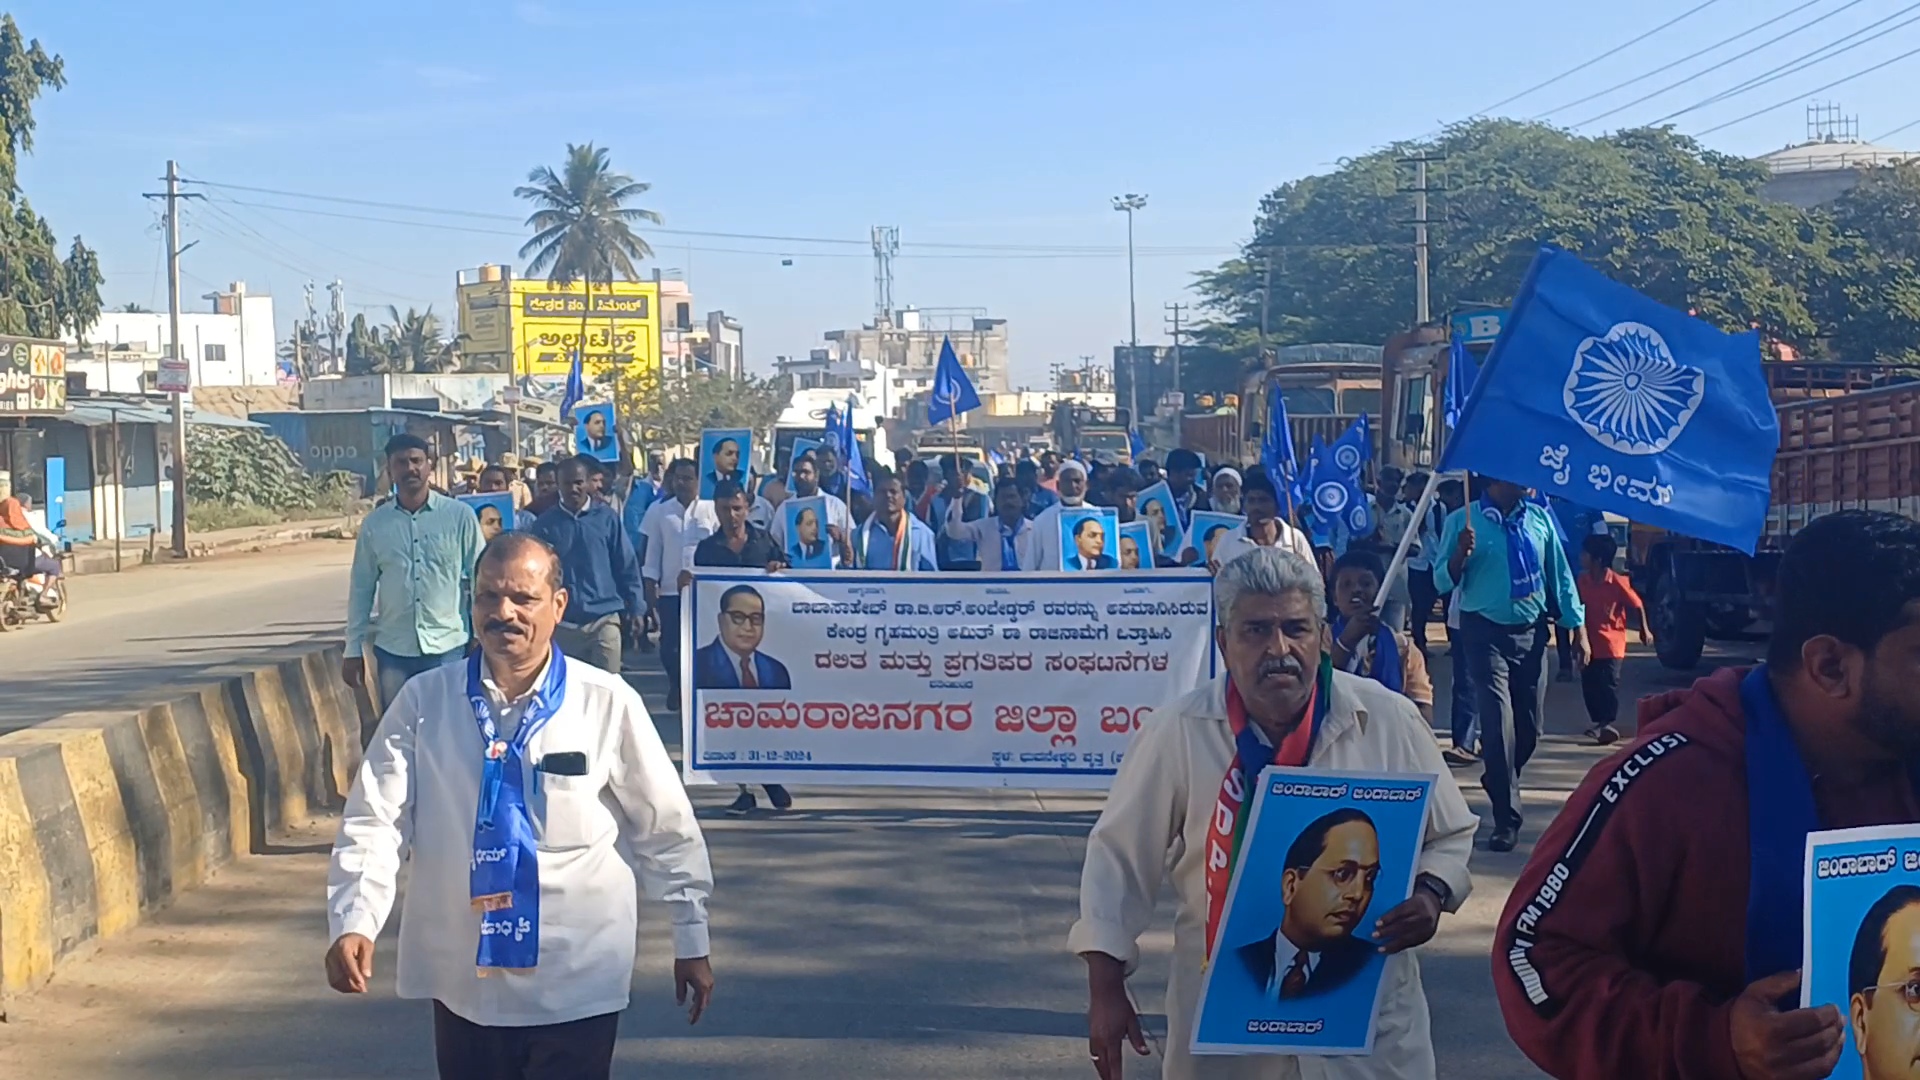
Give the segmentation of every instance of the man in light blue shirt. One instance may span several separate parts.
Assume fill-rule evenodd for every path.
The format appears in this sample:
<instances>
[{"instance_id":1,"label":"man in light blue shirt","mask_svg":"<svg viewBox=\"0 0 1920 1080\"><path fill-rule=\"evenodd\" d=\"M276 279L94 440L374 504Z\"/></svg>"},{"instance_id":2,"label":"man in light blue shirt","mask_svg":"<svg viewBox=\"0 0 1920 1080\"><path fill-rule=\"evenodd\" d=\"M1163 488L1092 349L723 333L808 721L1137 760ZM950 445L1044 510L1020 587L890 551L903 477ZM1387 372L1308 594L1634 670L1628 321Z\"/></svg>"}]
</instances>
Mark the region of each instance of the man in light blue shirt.
<instances>
[{"instance_id":1,"label":"man in light blue shirt","mask_svg":"<svg viewBox=\"0 0 1920 1080\"><path fill-rule=\"evenodd\" d=\"M1510 851L1515 847L1522 822L1518 778L1538 742L1546 693L1547 614L1550 597L1564 627L1582 627L1585 616L1571 569L1548 510L1527 499L1527 489L1505 481L1483 480L1482 497L1447 516L1433 568L1435 587L1443 593L1458 587L1461 608L1459 640L1478 699L1484 785L1492 804L1494 829L1487 843L1490 851ZM1575 633L1576 652L1583 667L1590 653L1586 634Z\"/></svg>"},{"instance_id":2,"label":"man in light blue shirt","mask_svg":"<svg viewBox=\"0 0 1920 1080\"><path fill-rule=\"evenodd\" d=\"M385 445L387 469L396 486L396 496L378 507L363 520L356 541L350 578L343 681L357 689L365 686L363 648L371 644L377 664L381 708L393 700L410 677L462 656L470 639L467 605L473 573L483 546L476 516L468 506L429 487L435 459L428 445L415 435L399 434Z\"/></svg>"},{"instance_id":3,"label":"man in light blue shirt","mask_svg":"<svg viewBox=\"0 0 1920 1080\"><path fill-rule=\"evenodd\" d=\"M937 572L935 535L927 525L907 511L904 487L899 478L889 470L879 467L872 478L876 510L856 532L854 540L855 566L860 569Z\"/></svg>"}]
</instances>

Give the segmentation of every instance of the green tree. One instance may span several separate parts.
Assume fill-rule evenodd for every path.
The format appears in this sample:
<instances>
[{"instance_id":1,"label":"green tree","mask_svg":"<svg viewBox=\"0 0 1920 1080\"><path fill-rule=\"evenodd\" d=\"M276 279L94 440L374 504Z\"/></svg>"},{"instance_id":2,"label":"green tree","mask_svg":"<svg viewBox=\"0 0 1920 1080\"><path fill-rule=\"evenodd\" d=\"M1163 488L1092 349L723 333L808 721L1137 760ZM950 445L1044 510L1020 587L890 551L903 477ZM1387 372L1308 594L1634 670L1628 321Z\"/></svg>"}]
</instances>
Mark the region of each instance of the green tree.
<instances>
[{"instance_id":1,"label":"green tree","mask_svg":"<svg viewBox=\"0 0 1920 1080\"><path fill-rule=\"evenodd\" d=\"M635 263L652 255L651 247L633 228L643 222L658 224L663 220L655 211L627 205L650 190L650 185L612 170L609 151L590 144L568 144L566 160L559 173L544 165L531 170L527 184L515 188L514 195L536 205L526 224L536 232L518 252L529 260L528 271L562 287L581 282L585 294L581 320L580 349L584 361L593 286L597 283L610 289L615 280L631 281L639 278Z\"/></svg>"},{"instance_id":2,"label":"green tree","mask_svg":"<svg viewBox=\"0 0 1920 1080\"><path fill-rule=\"evenodd\" d=\"M36 42L26 39L11 16L0 13L0 332L55 338L65 331L80 335L91 327L99 316L101 276L97 259L76 237L69 251L76 266L64 265L52 228L33 211L18 187L18 155L32 150L35 125L32 106L43 92L64 87L63 62Z\"/></svg>"},{"instance_id":3,"label":"green tree","mask_svg":"<svg viewBox=\"0 0 1920 1080\"><path fill-rule=\"evenodd\" d=\"M454 370L458 364L455 343L445 338L440 321L430 306L422 313L410 307L403 316L395 306L388 307L391 324L382 330L385 341L388 360L393 370L417 373L441 373Z\"/></svg>"},{"instance_id":4,"label":"green tree","mask_svg":"<svg viewBox=\"0 0 1920 1080\"><path fill-rule=\"evenodd\" d=\"M792 397L791 381L784 377L764 378L748 375L737 379L721 374L696 371L684 374L649 372L645 375L625 377L609 388L623 431L631 444L658 450L697 446L702 428L744 428L753 431L757 445L770 446L773 426Z\"/></svg>"},{"instance_id":5,"label":"green tree","mask_svg":"<svg viewBox=\"0 0 1920 1080\"><path fill-rule=\"evenodd\" d=\"M1243 255L1199 275L1197 285L1212 320L1199 330L1201 341L1250 357L1259 338L1263 298L1270 344L1345 341L1378 344L1414 322L1413 256L1405 158L1422 151L1445 159L1430 170L1433 199L1430 257L1431 309L1437 318L1458 304L1507 304L1538 247L1545 242L1573 250L1617 279L1729 329L1757 326L1772 338L1809 348L1822 333L1806 294L1830 258L1831 226L1820 216L1766 200L1760 192L1769 175L1764 165L1713 152L1670 130L1636 129L1590 139L1547 126L1508 120L1480 120L1453 126L1431 141L1399 143L1345 163L1337 171L1284 183L1263 199Z\"/></svg>"},{"instance_id":6,"label":"green tree","mask_svg":"<svg viewBox=\"0 0 1920 1080\"><path fill-rule=\"evenodd\" d=\"M1812 301L1830 335L1830 350L1836 358L1851 361L1920 365L1920 164L1907 164L1869 170L1859 183L1833 203L1828 211L1835 229L1831 260L1822 265L1814 287Z\"/></svg>"}]
</instances>

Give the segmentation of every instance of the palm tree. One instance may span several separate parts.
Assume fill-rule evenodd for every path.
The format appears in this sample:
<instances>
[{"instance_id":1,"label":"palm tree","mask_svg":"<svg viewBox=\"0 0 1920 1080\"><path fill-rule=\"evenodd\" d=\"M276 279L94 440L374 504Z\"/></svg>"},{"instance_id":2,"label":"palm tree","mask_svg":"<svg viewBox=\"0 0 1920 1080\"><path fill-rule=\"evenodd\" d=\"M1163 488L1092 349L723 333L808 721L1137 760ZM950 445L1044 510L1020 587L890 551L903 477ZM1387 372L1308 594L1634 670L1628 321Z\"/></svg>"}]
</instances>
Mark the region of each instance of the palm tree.
<instances>
[{"instance_id":1,"label":"palm tree","mask_svg":"<svg viewBox=\"0 0 1920 1080\"><path fill-rule=\"evenodd\" d=\"M410 307L404 316L392 305L388 309L392 325L384 330L392 363L398 370L419 373L432 373L450 370L454 357L454 343L443 338L440 321L429 305L423 313Z\"/></svg>"},{"instance_id":2,"label":"palm tree","mask_svg":"<svg viewBox=\"0 0 1920 1080\"><path fill-rule=\"evenodd\" d=\"M566 161L559 174L545 165L530 171L527 184L515 188L514 195L537 206L525 223L536 232L518 254L528 261L529 275L545 274L549 282L562 287L581 281L586 294L581 323L580 350L583 367L592 287L597 281L610 289L614 280L637 280L635 261L652 256L652 249L633 227L639 223L661 224L658 212L626 205L649 190L651 185L611 170L608 150L590 144L568 145Z\"/></svg>"}]
</instances>

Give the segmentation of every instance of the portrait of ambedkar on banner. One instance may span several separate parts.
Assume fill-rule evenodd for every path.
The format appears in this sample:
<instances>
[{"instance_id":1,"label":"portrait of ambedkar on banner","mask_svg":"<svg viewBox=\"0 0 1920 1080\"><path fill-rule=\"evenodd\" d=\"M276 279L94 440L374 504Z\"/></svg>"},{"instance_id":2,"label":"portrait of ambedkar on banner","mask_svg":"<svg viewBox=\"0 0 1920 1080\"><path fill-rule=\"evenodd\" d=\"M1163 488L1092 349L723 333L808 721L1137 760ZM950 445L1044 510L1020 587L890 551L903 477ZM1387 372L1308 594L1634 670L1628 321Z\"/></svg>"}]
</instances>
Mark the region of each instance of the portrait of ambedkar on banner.
<instances>
[{"instance_id":1,"label":"portrait of ambedkar on banner","mask_svg":"<svg viewBox=\"0 0 1920 1080\"><path fill-rule=\"evenodd\" d=\"M1308 824L1288 849L1281 879L1281 900L1285 909L1279 926L1271 936L1238 949L1239 956L1268 999L1287 1000L1324 994L1342 985L1359 973L1377 951L1371 942L1355 935L1370 906L1382 862L1376 826L1364 811L1349 807L1328 813Z\"/></svg>"},{"instance_id":2,"label":"portrait of ambedkar on banner","mask_svg":"<svg viewBox=\"0 0 1920 1080\"><path fill-rule=\"evenodd\" d=\"M790 676L785 664L759 651L766 629L766 611L764 599L758 590L748 585L736 585L726 590L720 598L717 636L708 644L695 651L694 662L695 687L701 689L791 689Z\"/></svg>"}]
</instances>

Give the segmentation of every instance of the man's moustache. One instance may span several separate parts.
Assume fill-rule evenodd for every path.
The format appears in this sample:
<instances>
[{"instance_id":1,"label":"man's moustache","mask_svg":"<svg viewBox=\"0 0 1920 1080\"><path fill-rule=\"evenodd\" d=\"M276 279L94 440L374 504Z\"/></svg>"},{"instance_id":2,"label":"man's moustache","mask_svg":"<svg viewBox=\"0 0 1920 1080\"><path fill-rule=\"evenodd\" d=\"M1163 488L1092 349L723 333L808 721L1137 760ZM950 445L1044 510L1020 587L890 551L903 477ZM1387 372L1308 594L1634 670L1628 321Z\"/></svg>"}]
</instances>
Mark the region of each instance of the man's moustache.
<instances>
[{"instance_id":1,"label":"man's moustache","mask_svg":"<svg viewBox=\"0 0 1920 1080\"><path fill-rule=\"evenodd\" d=\"M484 628L487 633L521 634L525 633L525 629L519 624L497 619L492 619L487 621Z\"/></svg>"},{"instance_id":2,"label":"man's moustache","mask_svg":"<svg viewBox=\"0 0 1920 1080\"><path fill-rule=\"evenodd\" d=\"M1298 678L1304 674L1304 669L1298 660L1290 656L1274 660L1264 661L1259 667L1259 675L1263 678L1275 675L1286 675Z\"/></svg>"}]
</instances>

